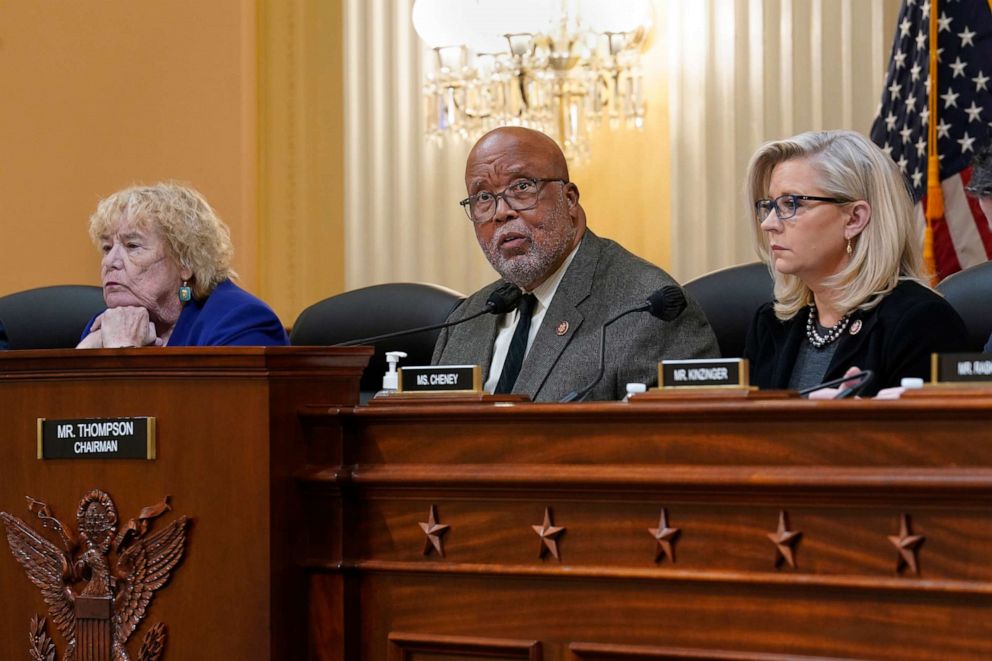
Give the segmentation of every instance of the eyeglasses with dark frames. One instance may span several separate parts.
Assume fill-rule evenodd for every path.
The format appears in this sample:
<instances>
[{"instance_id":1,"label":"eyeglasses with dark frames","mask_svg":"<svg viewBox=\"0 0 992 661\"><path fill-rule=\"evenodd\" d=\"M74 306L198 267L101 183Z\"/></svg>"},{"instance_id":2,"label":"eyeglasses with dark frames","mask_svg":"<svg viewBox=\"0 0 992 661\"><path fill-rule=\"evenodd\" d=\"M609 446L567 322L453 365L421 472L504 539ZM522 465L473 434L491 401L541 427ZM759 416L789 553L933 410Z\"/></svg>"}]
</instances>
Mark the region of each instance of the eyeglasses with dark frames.
<instances>
[{"instance_id":1,"label":"eyeglasses with dark frames","mask_svg":"<svg viewBox=\"0 0 992 661\"><path fill-rule=\"evenodd\" d=\"M794 218L800 205L800 201L816 201L837 204L845 204L851 201L832 197L786 194L773 199L758 199L754 204L756 219L760 224L774 209L777 219L782 220L788 220Z\"/></svg>"},{"instance_id":2,"label":"eyeglasses with dark frames","mask_svg":"<svg viewBox=\"0 0 992 661\"><path fill-rule=\"evenodd\" d=\"M525 211L535 208L539 201L540 194L545 184L554 182L568 184L567 180L556 178L521 178L516 180L499 193L494 193L487 191L481 191L458 202L464 209L469 220L475 224L482 224L491 221L495 216L499 198L502 198L507 206L514 211Z\"/></svg>"}]
</instances>

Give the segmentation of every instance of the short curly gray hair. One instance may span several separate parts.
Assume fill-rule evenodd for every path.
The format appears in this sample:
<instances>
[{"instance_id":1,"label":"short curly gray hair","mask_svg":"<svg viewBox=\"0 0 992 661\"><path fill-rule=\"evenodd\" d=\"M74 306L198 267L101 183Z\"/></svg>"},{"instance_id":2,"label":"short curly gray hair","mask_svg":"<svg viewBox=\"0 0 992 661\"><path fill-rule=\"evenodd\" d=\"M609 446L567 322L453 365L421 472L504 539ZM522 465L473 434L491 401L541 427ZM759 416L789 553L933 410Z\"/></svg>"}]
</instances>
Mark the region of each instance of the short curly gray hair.
<instances>
[{"instance_id":1,"label":"short curly gray hair","mask_svg":"<svg viewBox=\"0 0 992 661\"><path fill-rule=\"evenodd\" d=\"M114 193L99 202L89 221L89 236L98 247L102 237L110 234L126 220L143 229L152 229L166 239L173 257L181 267L190 269L193 273L192 286L194 298L205 299L220 282L237 275L231 267L233 251L229 228L219 218L201 194L191 187L173 182L162 182L149 186L134 186Z\"/></svg>"}]
</instances>

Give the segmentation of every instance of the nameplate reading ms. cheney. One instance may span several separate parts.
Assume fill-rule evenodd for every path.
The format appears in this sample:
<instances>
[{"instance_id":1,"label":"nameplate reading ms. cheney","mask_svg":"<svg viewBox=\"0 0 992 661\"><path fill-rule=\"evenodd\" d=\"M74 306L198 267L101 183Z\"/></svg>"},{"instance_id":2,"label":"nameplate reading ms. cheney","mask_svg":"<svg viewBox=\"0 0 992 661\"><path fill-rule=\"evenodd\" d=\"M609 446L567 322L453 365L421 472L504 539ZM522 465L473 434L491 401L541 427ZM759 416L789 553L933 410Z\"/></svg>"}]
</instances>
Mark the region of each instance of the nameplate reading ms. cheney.
<instances>
[{"instance_id":1,"label":"nameplate reading ms. cheney","mask_svg":"<svg viewBox=\"0 0 992 661\"><path fill-rule=\"evenodd\" d=\"M38 459L155 459L155 417L124 417L119 418L67 419L60 420L38 419Z\"/></svg>"},{"instance_id":2,"label":"nameplate reading ms. cheney","mask_svg":"<svg viewBox=\"0 0 992 661\"><path fill-rule=\"evenodd\" d=\"M481 393L481 371L478 365L456 365L454 366L405 366L399 370L399 391L404 393L427 392L462 393Z\"/></svg>"}]
</instances>

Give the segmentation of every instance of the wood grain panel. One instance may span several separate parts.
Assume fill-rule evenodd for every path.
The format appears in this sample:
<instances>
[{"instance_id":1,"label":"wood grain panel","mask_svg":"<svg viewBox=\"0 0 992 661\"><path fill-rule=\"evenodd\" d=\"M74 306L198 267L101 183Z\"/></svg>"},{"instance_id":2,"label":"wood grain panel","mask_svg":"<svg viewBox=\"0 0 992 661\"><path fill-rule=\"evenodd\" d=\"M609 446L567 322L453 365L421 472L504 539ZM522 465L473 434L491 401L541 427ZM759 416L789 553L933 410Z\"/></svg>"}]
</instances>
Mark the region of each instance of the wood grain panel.
<instances>
[{"instance_id":1,"label":"wood grain panel","mask_svg":"<svg viewBox=\"0 0 992 661\"><path fill-rule=\"evenodd\" d=\"M465 661L473 659L502 659L506 660L521 659L527 661L541 661L540 643L536 641L437 635L394 632L389 634L389 661L428 661L436 658L451 661L453 657Z\"/></svg>"},{"instance_id":2,"label":"wood grain panel","mask_svg":"<svg viewBox=\"0 0 992 661\"><path fill-rule=\"evenodd\" d=\"M307 647L306 576L297 557L305 531L301 493L292 475L306 462L305 436L296 413L301 406L319 404L329 407L356 404L358 381L370 350L300 349L289 347L0 352L0 444L4 459L0 475L0 509L28 521L33 518L26 508L25 495L46 500L61 519L72 521L80 499L90 488L104 489L114 500L123 522L168 494L174 513L191 517L185 558L168 585L156 594L137 640L153 622L165 621L169 632L165 659L270 659L303 658ZM36 456L36 419L115 417L120 416L155 416L158 456L155 461L122 460L39 460ZM39 591L28 579L3 543L0 558L0 659L26 659L26 635L31 615L48 613Z\"/></svg>"},{"instance_id":3,"label":"wood grain panel","mask_svg":"<svg viewBox=\"0 0 992 661\"><path fill-rule=\"evenodd\" d=\"M697 661L841 661L839 657L804 656L740 652L723 650L713 650L646 646L608 645L592 643L573 643L569 647L571 661L588 660L601 661L605 660L616 661L676 661L686 659ZM856 661L851 658L844 661Z\"/></svg>"},{"instance_id":4,"label":"wood grain panel","mask_svg":"<svg viewBox=\"0 0 992 661\"><path fill-rule=\"evenodd\" d=\"M335 459L312 463L295 474L301 485L328 509L339 508L343 540L307 557L310 573L348 580L358 621L341 635L356 659L384 659L389 633L537 640L546 658L691 658L775 660L782 658L887 659L976 659L992 655L992 527L992 396L980 394L966 398L936 397L897 402L719 401L662 401L633 405L415 405L320 412L311 408L302 412L314 452ZM916 553L918 574L902 564L896 544L904 515L925 540ZM565 532L556 540L560 558L544 553L535 529L548 508ZM446 527L443 556L426 553L422 524L431 510ZM777 561L776 534L784 511L789 531L801 532L792 564ZM675 560L657 552L661 509L679 533L673 544Z\"/></svg>"},{"instance_id":5,"label":"wood grain panel","mask_svg":"<svg viewBox=\"0 0 992 661\"><path fill-rule=\"evenodd\" d=\"M558 579L548 576L509 577L362 571L358 574L362 606L361 659L385 659L385 640L390 629L456 636L505 637L540 640L545 658L565 658L567 647L575 641L597 641L601 643L802 656L919 661L938 659L971 660L992 656L988 618L992 599L952 595L852 593L814 586L710 584Z\"/></svg>"}]
</instances>

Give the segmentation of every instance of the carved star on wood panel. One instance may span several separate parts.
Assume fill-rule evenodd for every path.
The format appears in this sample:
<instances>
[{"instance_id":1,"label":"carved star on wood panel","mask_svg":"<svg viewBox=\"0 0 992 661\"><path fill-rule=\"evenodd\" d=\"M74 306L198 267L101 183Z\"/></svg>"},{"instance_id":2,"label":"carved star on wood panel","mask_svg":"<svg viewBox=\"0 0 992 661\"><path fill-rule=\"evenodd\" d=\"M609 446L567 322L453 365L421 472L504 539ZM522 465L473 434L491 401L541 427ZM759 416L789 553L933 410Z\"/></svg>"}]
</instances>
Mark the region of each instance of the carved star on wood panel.
<instances>
[{"instance_id":1,"label":"carved star on wood panel","mask_svg":"<svg viewBox=\"0 0 992 661\"><path fill-rule=\"evenodd\" d=\"M445 524L438 523L436 509L436 505L431 505L427 522L419 522L419 525L422 529L426 537L423 555L429 555L432 549L436 551L441 557L444 557L443 542L442 536L449 530L450 526Z\"/></svg>"},{"instance_id":2,"label":"carved star on wood panel","mask_svg":"<svg viewBox=\"0 0 992 661\"><path fill-rule=\"evenodd\" d=\"M781 566L783 562L787 563L793 569L797 567L795 556L795 547L803 533L801 531L789 531L788 516L785 510L780 511L778 527L776 532L772 533L767 533L768 538L776 545L776 552L775 567L777 568Z\"/></svg>"},{"instance_id":3,"label":"carved star on wood panel","mask_svg":"<svg viewBox=\"0 0 992 661\"><path fill-rule=\"evenodd\" d=\"M681 528L673 528L669 527L667 519L667 509L663 507L660 512L659 524L658 528L649 528L648 531L654 538L657 542L655 562L659 562L662 558L666 557L673 563L675 563L675 552L674 545L681 532Z\"/></svg>"},{"instance_id":4,"label":"carved star on wood panel","mask_svg":"<svg viewBox=\"0 0 992 661\"><path fill-rule=\"evenodd\" d=\"M900 531L898 536L888 536L889 541L897 548L899 554L897 566L897 572L901 572L908 566L914 574L919 575L918 556L918 550L925 540L925 536L912 534L910 515L903 513L900 518Z\"/></svg>"},{"instance_id":5,"label":"carved star on wood panel","mask_svg":"<svg viewBox=\"0 0 992 661\"><path fill-rule=\"evenodd\" d=\"M560 561L557 539L567 528L559 526L554 526L552 520L552 514L550 508L545 507L544 520L542 525L532 525L533 529L541 539L541 546L539 552L539 558L543 558L549 551L555 559Z\"/></svg>"}]
</instances>

